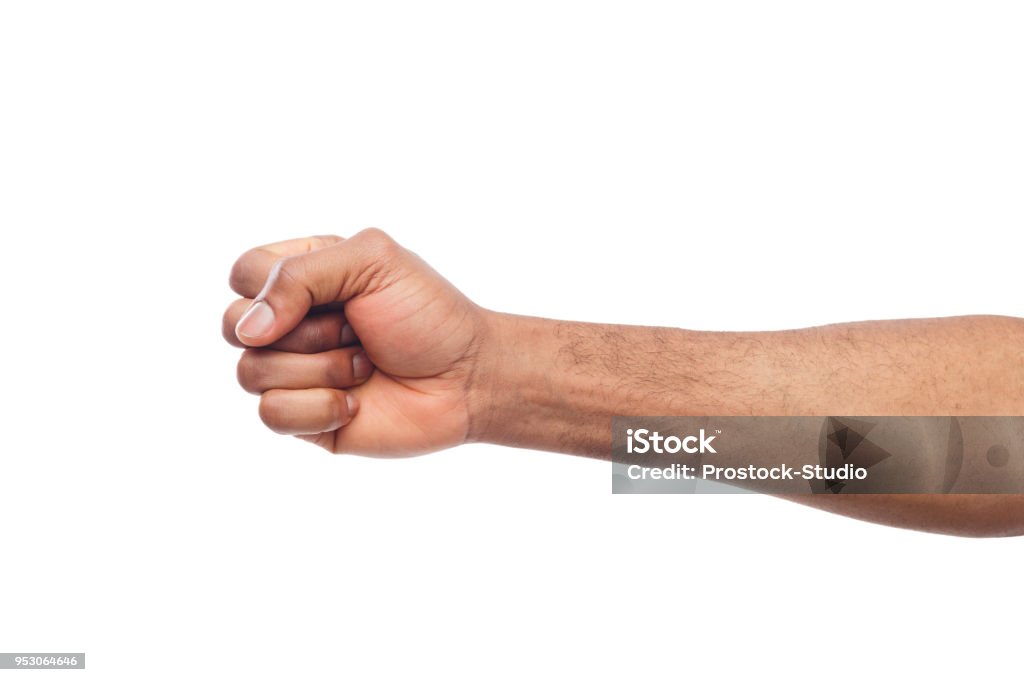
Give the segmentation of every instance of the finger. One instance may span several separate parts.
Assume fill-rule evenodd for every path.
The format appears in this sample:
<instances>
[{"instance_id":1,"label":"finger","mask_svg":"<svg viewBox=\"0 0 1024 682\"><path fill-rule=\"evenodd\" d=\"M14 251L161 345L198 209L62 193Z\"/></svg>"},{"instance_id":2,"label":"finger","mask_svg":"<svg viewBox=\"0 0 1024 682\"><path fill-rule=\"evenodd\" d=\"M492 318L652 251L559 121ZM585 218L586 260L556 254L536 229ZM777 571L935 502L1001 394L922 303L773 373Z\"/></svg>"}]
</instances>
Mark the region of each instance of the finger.
<instances>
[{"instance_id":1,"label":"finger","mask_svg":"<svg viewBox=\"0 0 1024 682\"><path fill-rule=\"evenodd\" d=\"M295 353L317 353L341 347L355 345L358 340L353 330L342 313L311 314L302 320L293 330L277 341L267 347L272 349ZM242 348L246 347L236 334L235 329L241 317L252 303L250 299L238 299L227 308L222 319L222 335L231 345Z\"/></svg>"},{"instance_id":2,"label":"finger","mask_svg":"<svg viewBox=\"0 0 1024 682\"><path fill-rule=\"evenodd\" d=\"M230 287L239 295L249 298L255 297L265 284L275 263L281 259L296 256L330 246L344 240L340 236L324 235L288 240L257 247L245 252L233 265L229 280Z\"/></svg>"},{"instance_id":3,"label":"finger","mask_svg":"<svg viewBox=\"0 0 1024 682\"><path fill-rule=\"evenodd\" d=\"M248 346L265 346L278 340L294 328L307 314L313 306L344 302L383 280L382 276L405 251L380 230L364 230L352 238L318 250L280 260L273 267L266 283L237 325L235 335Z\"/></svg>"},{"instance_id":4,"label":"finger","mask_svg":"<svg viewBox=\"0 0 1024 682\"><path fill-rule=\"evenodd\" d=\"M222 317L222 337L230 344L237 347L245 347L245 345L240 341L235 333L235 327L238 321L251 304L251 300L247 299L238 299L229 304Z\"/></svg>"},{"instance_id":5,"label":"finger","mask_svg":"<svg viewBox=\"0 0 1024 682\"><path fill-rule=\"evenodd\" d=\"M274 389L264 393L260 401L259 414L264 423L275 432L290 435L323 433L336 430L348 424L358 410L358 401L350 394L344 391L326 388L312 388L300 390Z\"/></svg>"},{"instance_id":6,"label":"finger","mask_svg":"<svg viewBox=\"0 0 1024 682\"><path fill-rule=\"evenodd\" d=\"M372 372L372 366L364 351L359 346L312 354L301 354L262 349L248 349L242 354L237 367L238 382L249 393L261 393L273 389L301 389L318 387L329 388L348 388L365 382Z\"/></svg>"}]
</instances>

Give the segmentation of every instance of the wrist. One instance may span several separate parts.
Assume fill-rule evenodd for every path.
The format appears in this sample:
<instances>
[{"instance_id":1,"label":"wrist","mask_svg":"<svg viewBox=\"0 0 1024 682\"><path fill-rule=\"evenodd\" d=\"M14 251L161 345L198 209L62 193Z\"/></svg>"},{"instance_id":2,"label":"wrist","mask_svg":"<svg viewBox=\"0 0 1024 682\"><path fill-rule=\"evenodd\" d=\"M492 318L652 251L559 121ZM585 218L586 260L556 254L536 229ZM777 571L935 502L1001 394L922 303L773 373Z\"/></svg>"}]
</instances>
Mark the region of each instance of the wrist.
<instances>
[{"instance_id":1,"label":"wrist","mask_svg":"<svg viewBox=\"0 0 1024 682\"><path fill-rule=\"evenodd\" d=\"M497 313L485 311L475 367L469 391L470 416L467 441L492 443L511 446L599 456L610 448L611 416L624 410L617 387L623 379L608 372L607 359L609 330L606 326Z\"/></svg>"},{"instance_id":2,"label":"wrist","mask_svg":"<svg viewBox=\"0 0 1024 682\"><path fill-rule=\"evenodd\" d=\"M514 417L510 413L509 395L519 395L519 382L523 377L523 372L516 367L528 351L517 316L487 310L483 310L478 338L475 351L473 368L467 390L468 417L467 442L482 442L503 443L502 426Z\"/></svg>"}]
</instances>

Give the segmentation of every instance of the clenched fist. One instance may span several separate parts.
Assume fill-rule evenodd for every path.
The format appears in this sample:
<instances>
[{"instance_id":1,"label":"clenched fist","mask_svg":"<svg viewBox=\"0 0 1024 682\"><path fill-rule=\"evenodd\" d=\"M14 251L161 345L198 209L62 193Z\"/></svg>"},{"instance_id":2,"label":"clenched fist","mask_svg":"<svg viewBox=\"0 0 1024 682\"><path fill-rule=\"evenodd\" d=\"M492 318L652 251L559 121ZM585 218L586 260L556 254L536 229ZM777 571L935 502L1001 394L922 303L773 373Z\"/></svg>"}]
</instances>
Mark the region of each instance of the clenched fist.
<instances>
[{"instance_id":1,"label":"clenched fist","mask_svg":"<svg viewBox=\"0 0 1024 682\"><path fill-rule=\"evenodd\" d=\"M386 456L420 454L464 443L468 437L473 406L472 389L478 352L487 335L487 312L475 305L413 253L405 249L380 230L368 229L348 239L333 236L291 240L252 249L239 258L232 270L229 284L242 297L229 306L224 316L224 334L230 343L246 347L238 365L238 381L248 391L261 394L260 416L272 430L311 441L331 451Z\"/></svg>"}]
</instances>

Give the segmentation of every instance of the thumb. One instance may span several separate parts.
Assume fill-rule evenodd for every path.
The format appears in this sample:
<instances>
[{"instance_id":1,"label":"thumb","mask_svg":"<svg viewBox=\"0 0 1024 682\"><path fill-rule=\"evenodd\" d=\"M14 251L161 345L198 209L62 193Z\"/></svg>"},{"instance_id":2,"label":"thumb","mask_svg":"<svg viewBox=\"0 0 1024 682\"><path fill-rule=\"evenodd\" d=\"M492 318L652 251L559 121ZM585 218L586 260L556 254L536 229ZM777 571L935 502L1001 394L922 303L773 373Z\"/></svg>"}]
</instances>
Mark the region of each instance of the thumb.
<instances>
[{"instance_id":1,"label":"thumb","mask_svg":"<svg viewBox=\"0 0 1024 682\"><path fill-rule=\"evenodd\" d=\"M245 344L251 346L265 346L278 340L296 327L314 306L343 302L363 293L392 253L401 248L383 232L372 229L361 232L349 239L321 249L283 259L275 263L262 289L236 324L236 335Z\"/></svg>"}]
</instances>

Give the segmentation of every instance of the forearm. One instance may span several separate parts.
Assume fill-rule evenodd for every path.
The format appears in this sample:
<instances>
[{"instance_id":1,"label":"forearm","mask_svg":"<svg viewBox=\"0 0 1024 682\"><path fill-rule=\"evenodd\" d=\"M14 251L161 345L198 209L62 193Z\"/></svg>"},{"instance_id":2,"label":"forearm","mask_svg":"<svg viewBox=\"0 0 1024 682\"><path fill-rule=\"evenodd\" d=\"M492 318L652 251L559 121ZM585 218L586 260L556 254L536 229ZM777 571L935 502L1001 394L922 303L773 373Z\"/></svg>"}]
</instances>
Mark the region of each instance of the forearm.
<instances>
[{"instance_id":1,"label":"forearm","mask_svg":"<svg viewBox=\"0 0 1024 682\"><path fill-rule=\"evenodd\" d=\"M986 316L855 323L776 332L698 332L675 329L575 323L490 313L486 357L475 379L470 439L600 457L610 456L611 416L670 415L1024 415L1024 320Z\"/></svg>"},{"instance_id":2,"label":"forearm","mask_svg":"<svg viewBox=\"0 0 1024 682\"><path fill-rule=\"evenodd\" d=\"M1007 416L1024 414L1024 320L988 316L857 323L779 332L715 333L671 329L585 324L491 314L489 321L491 351L474 379L470 439L605 458L611 456L612 416L679 415L802 415ZM797 495L787 499L864 520L932 532L981 537L1024 534L1024 494L947 494ZM984 453L973 452L967 458L976 462Z\"/></svg>"}]
</instances>

